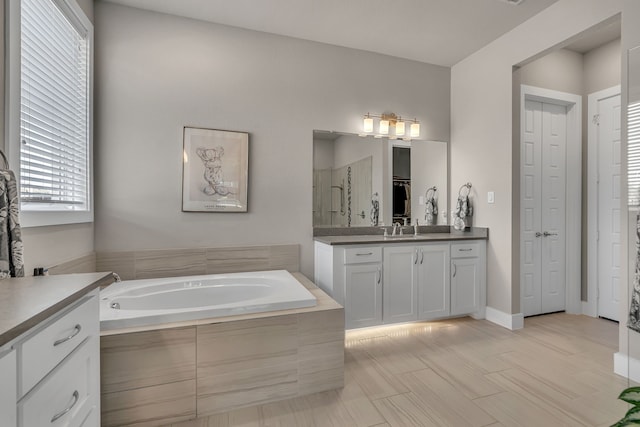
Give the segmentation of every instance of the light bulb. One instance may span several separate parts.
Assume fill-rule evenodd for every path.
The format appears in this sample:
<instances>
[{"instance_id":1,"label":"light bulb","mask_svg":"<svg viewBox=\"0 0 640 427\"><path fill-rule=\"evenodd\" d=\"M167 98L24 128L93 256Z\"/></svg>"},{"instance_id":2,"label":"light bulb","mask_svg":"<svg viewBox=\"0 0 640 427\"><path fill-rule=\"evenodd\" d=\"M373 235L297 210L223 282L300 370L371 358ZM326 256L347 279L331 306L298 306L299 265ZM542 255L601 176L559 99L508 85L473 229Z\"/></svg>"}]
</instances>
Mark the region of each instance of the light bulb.
<instances>
[{"instance_id":1,"label":"light bulb","mask_svg":"<svg viewBox=\"0 0 640 427\"><path fill-rule=\"evenodd\" d=\"M416 138L420 136L420 124L418 123L412 123L410 129L410 135L412 138Z\"/></svg>"},{"instance_id":2,"label":"light bulb","mask_svg":"<svg viewBox=\"0 0 640 427\"><path fill-rule=\"evenodd\" d=\"M403 136L405 133L405 122L399 121L397 122L396 123L396 133L395 131L396 136Z\"/></svg>"},{"instance_id":3,"label":"light bulb","mask_svg":"<svg viewBox=\"0 0 640 427\"><path fill-rule=\"evenodd\" d=\"M389 132L389 121L387 120L380 120L379 129L379 133L382 135L387 135Z\"/></svg>"},{"instance_id":4,"label":"light bulb","mask_svg":"<svg viewBox=\"0 0 640 427\"><path fill-rule=\"evenodd\" d=\"M365 116L364 118L363 125L363 129L364 133L372 133L373 131L373 118L369 117L370 116Z\"/></svg>"}]
</instances>

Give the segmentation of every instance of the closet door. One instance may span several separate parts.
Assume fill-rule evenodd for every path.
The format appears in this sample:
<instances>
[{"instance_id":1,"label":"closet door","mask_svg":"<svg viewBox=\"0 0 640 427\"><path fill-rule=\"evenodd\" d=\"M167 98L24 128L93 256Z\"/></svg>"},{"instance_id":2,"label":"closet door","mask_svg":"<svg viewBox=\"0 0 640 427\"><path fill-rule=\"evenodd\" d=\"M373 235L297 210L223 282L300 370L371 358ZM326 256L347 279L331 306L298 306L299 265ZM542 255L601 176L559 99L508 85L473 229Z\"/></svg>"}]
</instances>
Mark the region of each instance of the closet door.
<instances>
[{"instance_id":1,"label":"closet door","mask_svg":"<svg viewBox=\"0 0 640 427\"><path fill-rule=\"evenodd\" d=\"M527 316L563 310L565 309L565 253L566 145L566 107L558 105L534 101L526 101L523 133L521 145L521 290L522 312Z\"/></svg>"}]
</instances>

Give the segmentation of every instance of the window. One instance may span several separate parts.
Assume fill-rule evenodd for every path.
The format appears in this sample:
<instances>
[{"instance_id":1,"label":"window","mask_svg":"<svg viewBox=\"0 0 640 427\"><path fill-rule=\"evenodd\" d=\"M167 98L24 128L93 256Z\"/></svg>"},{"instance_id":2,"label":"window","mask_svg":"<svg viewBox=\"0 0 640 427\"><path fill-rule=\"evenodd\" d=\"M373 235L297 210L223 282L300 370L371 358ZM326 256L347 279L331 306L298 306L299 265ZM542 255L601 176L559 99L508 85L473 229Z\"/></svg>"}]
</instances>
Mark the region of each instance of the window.
<instances>
[{"instance_id":1,"label":"window","mask_svg":"<svg viewBox=\"0 0 640 427\"><path fill-rule=\"evenodd\" d=\"M640 47L636 47L628 51L628 83L627 92L628 96L627 103L627 151L628 185L628 208L637 209L640 205Z\"/></svg>"},{"instance_id":2,"label":"window","mask_svg":"<svg viewBox=\"0 0 640 427\"><path fill-rule=\"evenodd\" d=\"M9 24L20 21L19 31L10 27L10 114L9 133L11 166L18 174L22 225L30 226L93 221L91 165L91 73L92 27L74 0L20 0L19 6L11 4ZM19 41L14 40L17 34Z\"/></svg>"}]
</instances>

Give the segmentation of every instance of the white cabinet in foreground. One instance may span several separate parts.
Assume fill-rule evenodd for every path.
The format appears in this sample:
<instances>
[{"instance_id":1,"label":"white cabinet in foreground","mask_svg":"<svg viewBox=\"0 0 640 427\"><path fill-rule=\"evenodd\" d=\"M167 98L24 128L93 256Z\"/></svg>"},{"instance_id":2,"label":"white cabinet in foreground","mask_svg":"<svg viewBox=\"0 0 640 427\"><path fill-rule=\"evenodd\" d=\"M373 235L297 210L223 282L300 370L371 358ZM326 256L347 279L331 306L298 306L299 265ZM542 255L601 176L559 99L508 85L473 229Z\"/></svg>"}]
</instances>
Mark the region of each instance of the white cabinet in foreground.
<instances>
[{"instance_id":1,"label":"white cabinet in foreground","mask_svg":"<svg viewBox=\"0 0 640 427\"><path fill-rule=\"evenodd\" d=\"M17 422L17 413L16 409L17 393L17 374L16 376L17 367L16 354L15 350L9 348L4 350L0 349L0 426L15 426Z\"/></svg>"},{"instance_id":2,"label":"white cabinet in foreground","mask_svg":"<svg viewBox=\"0 0 640 427\"><path fill-rule=\"evenodd\" d=\"M40 427L44 426L87 427L99 427L100 401L99 311L98 294L95 290L8 343L0 351L0 427Z\"/></svg>"},{"instance_id":3,"label":"white cabinet in foreground","mask_svg":"<svg viewBox=\"0 0 640 427\"><path fill-rule=\"evenodd\" d=\"M347 329L420 320L433 320L452 316L471 315L475 318L484 318L486 299L486 242L482 240L424 243L417 244L412 242L386 243L375 245L330 245L315 241L315 283L345 307L345 323Z\"/></svg>"}]
</instances>

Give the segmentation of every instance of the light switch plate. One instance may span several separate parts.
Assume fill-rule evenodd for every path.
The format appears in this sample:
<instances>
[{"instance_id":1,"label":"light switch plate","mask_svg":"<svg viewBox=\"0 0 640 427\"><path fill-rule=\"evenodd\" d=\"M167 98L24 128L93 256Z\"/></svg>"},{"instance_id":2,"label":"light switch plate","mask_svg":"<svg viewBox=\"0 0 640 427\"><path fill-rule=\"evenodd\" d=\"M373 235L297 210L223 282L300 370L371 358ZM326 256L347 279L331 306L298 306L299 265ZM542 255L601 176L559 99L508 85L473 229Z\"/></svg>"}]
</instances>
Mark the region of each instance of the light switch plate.
<instances>
[{"instance_id":1,"label":"light switch plate","mask_svg":"<svg viewBox=\"0 0 640 427\"><path fill-rule=\"evenodd\" d=\"M487 194L487 200L489 204L493 204L495 201L495 192L493 191L489 191Z\"/></svg>"}]
</instances>

